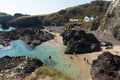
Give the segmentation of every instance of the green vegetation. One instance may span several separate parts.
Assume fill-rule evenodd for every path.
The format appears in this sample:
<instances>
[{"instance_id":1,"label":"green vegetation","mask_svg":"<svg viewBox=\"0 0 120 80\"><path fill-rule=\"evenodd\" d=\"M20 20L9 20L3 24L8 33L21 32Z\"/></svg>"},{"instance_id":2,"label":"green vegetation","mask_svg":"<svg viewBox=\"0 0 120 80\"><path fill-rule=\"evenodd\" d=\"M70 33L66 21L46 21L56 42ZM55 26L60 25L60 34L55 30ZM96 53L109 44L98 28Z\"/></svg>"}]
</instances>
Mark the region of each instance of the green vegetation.
<instances>
[{"instance_id":1,"label":"green vegetation","mask_svg":"<svg viewBox=\"0 0 120 80\"><path fill-rule=\"evenodd\" d=\"M0 17L9 16L10 16L10 15L6 13L0 12Z\"/></svg>"},{"instance_id":2,"label":"green vegetation","mask_svg":"<svg viewBox=\"0 0 120 80\"><path fill-rule=\"evenodd\" d=\"M104 15L110 3L110 1L91 1L93 2L81 5L68 8L61 10L56 13L49 14L45 15L40 15L30 16L26 16L20 17L10 22L11 24L15 24L10 26L15 26L22 27L30 25L29 26L29 27L31 26L35 27L33 26L39 26L37 25L42 26L40 25L47 26L62 26L68 24L69 20L69 19L73 18L75 19L79 19L83 20L85 16L92 16L92 15L96 17L97 16L102 18ZM33 24L30 22L34 22ZM32 19L34 20L31 20ZM86 23L85 24L86 26Z\"/></svg>"},{"instance_id":3,"label":"green vegetation","mask_svg":"<svg viewBox=\"0 0 120 80\"><path fill-rule=\"evenodd\" d=\"M44 77L48 76L51 77L52 80L74 80L67 75L66 74L59 71L51 67L47 66L42 66L44 67L40 67L40 68L36 70L36 76L37 74L36 79L40 76Z\"/></svg>"},{"instance_id":4,"label":"green vegetation","mask_svg":"<svg viewBox=\"0 0 120 80\"><path fill-rule=\"evenodd\" d=\"M22 17L18 17L18 18L11 21L9 21L9 25L20 28L31 27L37 27L42 25L42 21L43 17L34 16L30 17L32 16L24 16Z\"/></svg>"},{"instance_id":5,"label":"green vegetation","mask_svg":"<svg viewBox=\"0 0 120 80\"><path fill-rule=\"evenodd\" d=\"M44 25L58 25L56 26L63 25L68 22L69 22L69 19L72 18L80 19L84 19L85 16L93 16L91 15L96 16L103 17L108 7L110 2L108 1L92 1L91 3L87 4L85 4L81 5L68 8L67 8L56 13L51 14L47 16L45 16L44 21L45 22L47 23L45 24L44 22Z\"/></svg>"},{"instance_id":6,"label":"green vegetation","mask_svg":"<svg viewBox=\"0 0 120 80\"><path fill-rule=\"evenodd\" d=\"M6 23L14 18L10 15L6 13L0 12L0 24L2 22Z\"/></svg>"}]
</instances>

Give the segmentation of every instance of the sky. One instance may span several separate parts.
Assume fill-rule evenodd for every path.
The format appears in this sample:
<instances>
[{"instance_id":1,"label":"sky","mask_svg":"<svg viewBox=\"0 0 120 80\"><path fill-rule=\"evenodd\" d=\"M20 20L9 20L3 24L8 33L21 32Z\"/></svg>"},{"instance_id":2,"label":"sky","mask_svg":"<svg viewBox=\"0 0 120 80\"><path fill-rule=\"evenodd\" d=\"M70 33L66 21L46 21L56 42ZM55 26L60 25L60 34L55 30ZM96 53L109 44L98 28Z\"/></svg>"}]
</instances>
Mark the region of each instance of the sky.
<instances>
[{"instance_id":1,"label":"sky","mask_svg":"<svg viewBox=\"0 0 120 80\"><path fill-rule=\"evenodd\" d=\"M20 13L34 15L43 14L47 14L59 11L59 10L64 9L68 7L70 7L82 4L88 3L94 0L0 0L0 12L4 12L12 15L15 13Z\"/></svg>"}]
</instances>

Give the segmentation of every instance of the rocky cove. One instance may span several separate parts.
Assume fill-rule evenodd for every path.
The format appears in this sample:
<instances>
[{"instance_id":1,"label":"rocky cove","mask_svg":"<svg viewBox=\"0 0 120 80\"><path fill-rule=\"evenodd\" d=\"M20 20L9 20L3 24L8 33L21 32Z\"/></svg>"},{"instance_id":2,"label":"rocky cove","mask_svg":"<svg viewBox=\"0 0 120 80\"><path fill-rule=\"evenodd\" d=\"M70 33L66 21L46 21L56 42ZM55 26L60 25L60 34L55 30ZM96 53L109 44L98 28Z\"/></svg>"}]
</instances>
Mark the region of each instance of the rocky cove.
<instances>
[{"instance_id":1,"label":"rocky cove","mask_svg":"<svg viewBox=\"0 0 120 80\"><path fill-rule=\"evenodd\" d=\"M27 57L40 59L43 63L47 65L52 66L55 68L57 68L57 69L67 73L68 74L73 76L74 77L79 74L78 67L71 62L70 58L66 55L64 53L65 48L61 42L62 41L56 41L57 39L56 40L52 40L45 42L40 45L36 46L34 49L30 49L25 43L24 41L20 40L16 40L11 42L13 46L11 46L11 48L6 50L0 49L0 57L3 57L7 55L8 56L27 56ZM50 55L52 59L49 59L49 57ZM74 75L72 74L73 72L74 74Z\"/></svg>"},{"instance_id":2,"label":"rocky cove","mask_svg":"<svg viewBox=\"0 0 120 80\"><path fill-rule=\"evenodd\" d=\"M12 44L9 49L2 49L1 47L0 52L0 57L3 57L7 55L8 56L12 56L10 57L15 56L13 57L18 56L27 56L27 57L40 59L43 63L47 65L52 66L55 68L68 74L75 78L78 77L80 78L81 74L82 74L80 68L79 70L80 66L80 64L78 67L79 62L79 58L77 61L75 56L75 62L73 57L73 60L70 55L65 54L65 52L66 46L62 44L64 43L62 42L66 42L64 41L63 40L59 33L57 33L51 32L47 30L42 30L49 34L53 36L54 39L44 42L40 44L38 44L32 49L30 49L30 48L26 42L22 40L14 40L10 43ZM86 42L88 41L83 39L86 39L87 39L88 35L83 31L77 33L77 31L69 31L68 32L69 35L69 32L72 32L74 37L74 34L78 34L78 35L72 39L76 39L74 41L78 42L78 39L76 40L77 36L79 38L79 33L80 35L83 34L81 35L86 35L86 37L82 36L79 40L82 39L84 40L82 42L83 44L84 42L89 44L87 47L85 45L86 49L89 45L90 48L91 46L93 43L92 44L90 40L90 43ZM8 33L0 33L5 35L11 32L6 32ZM24 30L33 30L31 29L27 28ZM27 35L28 36L29 36L28 34L27 32L29 31L25 31L24 33L27 33ZM13 31L10 33L14 34L15 33L12 33L17 31ZM99 45L99 43L97 40L97 44ZM69 38L70 35L66 36ZM74 44L75 43L71 44L71 45L76 46L72 44ZM72 52L69 54L73 54L73 52ZM11 39L10 35L8 38L10 38ZM81 45L82 44L78 44L76 45ZM29 33L31 36L33 35ZM76 48L76 49L80 49L78 48L80 47ZM78 54L82 54L80 53L82 52L78 53ZM65 38L63 39L68 39L66 38ZM95 43L96 42L92 41L93 42ZM51 59L48 58L51 57ZM91 50L90 53L92 50L91 48ZM82 61L84 60L83 58ZM26 34L23 34L25 35L26 35ZM90 49L88 51L89 52ZM87 50L85 51L87 52ZM99 48L100 50L100 47ZM83 50L84 52L84 49Z\"/></svg>"},{"instance_id":3,"label":"rocky cove","mask_svg":"<svg viewBox=\"0 0 120 80\"><path fill-rule=\"evenodd\" d=\"M30 76L35 72L37 67L38 68L44 65L50 66L56 69L65 73L73 78L73 80L119 80L120 78L120 54L119 27L119 17L120 0L113 0L110 5L105 15L101 21L95 24L91 23L93 28L96 28L96 24L98 29L94 31L89 30L89 22L86 22L82 24L76 25L75 26L74 22L72 26L65 26L62 28L57 26L51 27L48 26L47 28L40 25L43 22L50 25L49 20L44 21L43 18L48 19L43 16L39 17L35 16L35 17L28 16L27 18L25 17L21 17L14 20L13 21L11 25L15 25L16 29L11 31L7 31L6 27L0 31L0 79L3 80L12 80L17 79L24 80L25 76ZM99 11L103 11L101 4L102 6L104 1L102 2L100 1L100 7L98 7ZM60 16L66 12L63 10L59 12ZM75 12L77 13L78 8L74 10L70 12ZM56 23L62 24L65 22L61 23L60 22L55 20ZM54 15L48 15L51 16L55 19ZM82 8L87 7L87 5L83 6ZM97 4L94 2L93 0L93 4ZM55 25L54 20L53 22L54 24L51 25ZM45 74L45 77L49 77L48 75L46 76ZM98 8L93 8L93 10ZM97 5L99 4L98 0ZM63 79L66 80L70 80L68 79ZM30 80L29 78L26 80ZM108 5L107 3L106 8ZM86 28L83 27L86 26ZM57 80L59 79L54 79Z\"/></svg>"},{"instance_id":4,"label":"rocky cove","mask_svg":"<svg viewBox=\"0 0 120 80\"><path fill-rule=\"evenodd\" d=\"M10 41L18 40L19 39L25 41L25 43L30 47L28 48L33 48L42 43L43 42L50 40L54 38L54 36L46 32L41 30L41 27L37 27L39 28L29 28L21 29L13 30L9 32L10 31L6 32L0 32L0 44L6 47L7 46L8 46Z\"/></svg>"},{"instance_id":5,"label":"rocky cove","mask_svg":"<svg viewBox=\"0 0 120 80\"><path fill-rule=\"evenodd\" d=\"M103 50L99 52L94 51L96 52L89 53L92 51L93 48L91 48L91 50L91 51L85 54L78 53L77 55L68 55L71 54L75 54L73 53L65 54L65 51L68 45L69 41L70 40L71 42L71 39L69 39L66 47L62 44L66 42L62 40L64 39L57 33L51 32L50 32L46 30L43 30L50 34L54 36L54 38L53 39L42 43L37 45L32 49L29 48L26 43L22 40L15 40L10 43L12 44L9 49L0 49L0 57L3 59L5 59L1 57L8 56L9 56L17 58L17 56L24 56L32 58L36 58L40 60L46 65L52 66L53 67L70 75L76 79L87 80L91 79L90 70L91 65L90 65L94 59L97 59L97 56L103 52L104 51L106 50L102 49L100 50ZM84 41L81 43L87 43L91 47L92 44L90 41L89 44L84 36L77 40L80 37L76 38L80 35L76 35L81 33L87 37L87 33L83 32L85 31L78 32L73 30L73 31L70 30L70 34L72 31L74 37L75 34L76 36L76 37L72 38L72 40L76 41L77 45L82 44L78 41L81 39ZM84 61L84 57L85 58L89 60L90 64L86 63L86 61ZM64 38L65 40L69 38L70 36L71 35L65 34L68 35L67 37L68 38ZM98 45L101 45L99 44L101 43L97 42ZM73 48L74 46L72 42ZM98 51L99 51L100 47L99 47ZM74 49L78 49L80 48L76 48ZM64 34L64 37L66 36ZM93 41L92 41L93 43L95 42ZM50 56L51 58L51 59L49 58ZM87 75L87 77L84 76ZM116 52L111 52L114 53ZM6 72L5 74L7 74ZM69 31L68 32L69 34ZM84 52L84 49L83 50Z\"/></svg>"}]
</instances>

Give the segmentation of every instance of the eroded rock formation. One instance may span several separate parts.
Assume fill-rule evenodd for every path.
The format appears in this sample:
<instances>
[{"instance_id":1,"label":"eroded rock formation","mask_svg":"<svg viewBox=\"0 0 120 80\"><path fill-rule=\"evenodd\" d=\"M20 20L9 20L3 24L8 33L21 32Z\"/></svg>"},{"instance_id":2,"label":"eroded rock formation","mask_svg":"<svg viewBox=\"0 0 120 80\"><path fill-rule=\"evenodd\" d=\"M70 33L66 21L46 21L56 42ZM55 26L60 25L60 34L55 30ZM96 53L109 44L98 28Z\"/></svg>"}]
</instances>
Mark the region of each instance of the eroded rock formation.
<instances>
[{"instance_id":1,"label":"eroded rock formation","mask_svg":"<svg viewBox=\"0 0 120 80\"><path fill-rule=\"evenodd\" d=\"M62 34L63 38L63 40L64 44L68 47L67 48L65 52L66 53L71 54L76 53L80 54L78 53L86 53L95 51L99 51L101 48L100 49L100 44L96 37L92 34L90 33L86 33L85 31L81 30L82 31L70 30L64 30L66 31Z\"/></svg>"},{"instance_id":2,"label":"eroded rock formation","mask_svg":"<svg viewBox=\"0 0 120 80\"><path fill-rule=\"evenodd\" d=\"M120 40L120 0L113 0L110 5L106 13L103 25L101 29L106 30L108 34L110 34L116 38L116 39Z\"/></svg>"},{"instance_id":3,"label":"eroded rock formation","mask_svg":"<svg viewBox=\"0 0 120 80\"><path fill-rule=\"evenodd\" d=\"M30 75L35 69L43 65L43 64L40 60L36 59L28 58L23 56L19 57L21 56L17 57L13 57L5 56L7 57L0 58L0 80L24 80L25 77Z\"/></svg>"},{"instance_id":4,"label":"eroded rock formation","mask_svg":"<svg viewBox=\"0 0 120 80\"><path fill-rule=\"evenodd\" d=\"M8 27L7 23L3 22L0 22L1 25L3 29L9 29L9 25Z\"/></svg>"},{"instance_id":5,"label":"eroded rock formation","mask_svg":"<svg viewBox=\"0 0 120 80\"><path fill-rule=\"evenodd\" d=\"M93 80L120 80L120 56L113 55L113 54L109 52L105 52L99 56L98 59L93 61L92 66L91 73Z\"/></svg>"},{"instance_id":6,"label":"eroded rock formation","mask_svg":"<svg viewBox=\"0 0 120 80\"><path fill-rule=\"evenodd\" d=\"M2 44L4 46L8 46L10 41L17 40L19 39L25 41L25 42L30 48L34 48L38 45L39 45L43 42L53 39L55 37L53 35L47 32L41 30L41 27L38 27L34 28L30 28L18 29L13 31L7 32L0 32L0 44Z\"/></svg>"}]
</instances>

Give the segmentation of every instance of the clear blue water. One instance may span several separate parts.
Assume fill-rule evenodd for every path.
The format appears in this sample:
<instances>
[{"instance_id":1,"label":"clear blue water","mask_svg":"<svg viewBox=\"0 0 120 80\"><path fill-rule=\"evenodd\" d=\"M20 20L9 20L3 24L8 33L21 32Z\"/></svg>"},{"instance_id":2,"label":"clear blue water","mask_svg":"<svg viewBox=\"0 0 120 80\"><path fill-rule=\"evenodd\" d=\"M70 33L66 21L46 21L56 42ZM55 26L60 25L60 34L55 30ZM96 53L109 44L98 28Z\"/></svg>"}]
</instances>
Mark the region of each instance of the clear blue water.
<instances>
[{"instance_id":1,"label":"clear blue water","mask_svg":"<svg viewBox=\"0 0 120 80\"><path fill-rule=\"evenodd\" d=\"M4 29L0 27L0 32L8 32L14 30L16 29L13 27L9 27L9 29Z\"/></svg>"},{"instance_id":2,"label":"clear blue water","mask_svg":"<svg viewBox=\"0 0 120 80\"><path fill-rule=\"evenodd\" d=\"M0 48L0 57L7 56L5 55L10 56L27 56L32 58L36 58L40 59L43 63L47 65L52 66L57 69L66 73L74 77L78 75L79 75L78 67L73 63L72 62L69 57L64 54L65 48L60 46L54 42L52 41L45 42L38 46L33 50L29 49L25 44L24 41L20 40L15 40L17 41L13 41L11 47L10 45L10 49L6 50L4 48ZM51 56L51 59L49 59L49 56Z\"/></svg>"}]
</instances>

